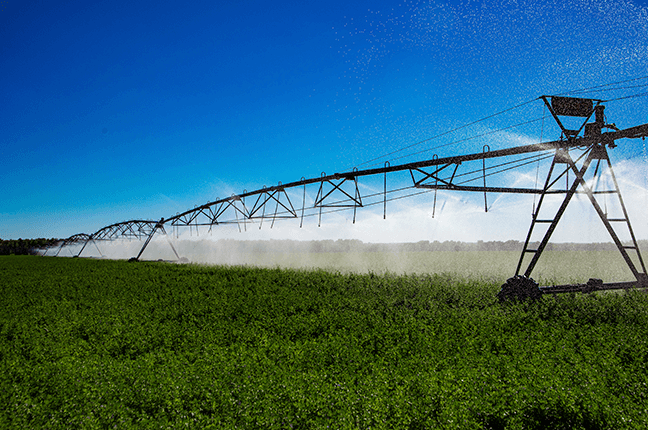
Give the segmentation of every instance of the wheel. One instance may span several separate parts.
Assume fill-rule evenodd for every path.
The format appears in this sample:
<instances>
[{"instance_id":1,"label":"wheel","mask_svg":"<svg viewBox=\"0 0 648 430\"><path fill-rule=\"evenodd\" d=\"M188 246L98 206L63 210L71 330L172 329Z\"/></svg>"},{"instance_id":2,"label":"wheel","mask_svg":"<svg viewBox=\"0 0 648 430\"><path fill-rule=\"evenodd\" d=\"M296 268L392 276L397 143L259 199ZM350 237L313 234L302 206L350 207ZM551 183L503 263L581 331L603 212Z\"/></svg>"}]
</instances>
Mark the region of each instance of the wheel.
<instances>
[{"instance_id":1,"label":"wheel","mask_svg":"<svg viewBox=\"0 0 648 430\"><path fill-rule=\"evenodd\" d=\"M503 284L500 291L497 295L500 302L505 302L511 300L523 301L528 299L535 300L539 299L543 294L539 287L539 285L533 279L518 275L508 279L505 284Z\"/></svg>"}]
</instances>

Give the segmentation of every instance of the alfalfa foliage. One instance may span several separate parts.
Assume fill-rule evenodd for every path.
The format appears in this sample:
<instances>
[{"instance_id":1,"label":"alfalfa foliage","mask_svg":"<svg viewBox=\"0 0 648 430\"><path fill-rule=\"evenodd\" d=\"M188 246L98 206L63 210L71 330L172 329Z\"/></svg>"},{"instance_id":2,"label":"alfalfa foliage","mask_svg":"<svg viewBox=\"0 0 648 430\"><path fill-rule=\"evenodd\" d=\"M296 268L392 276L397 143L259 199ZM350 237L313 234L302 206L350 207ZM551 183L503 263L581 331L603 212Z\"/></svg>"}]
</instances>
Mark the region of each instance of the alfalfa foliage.
<instances>
[{"instance_id":1,"label":"alfalfa foliage","mask_svg":"<svg viewBox=\"0 0 648 430\"><path fill-rule=\"evenodd\" d=\"M567 295L531 303L499 305L495 299L499 284L444 275L410 276L339 274L329 272L183 265L34 257L5 257L0 260L0 405L0 428L181 428L328 428L624 429L645 427L648 401L648 298L641 292L587 296Z\"/></svg>"}]
</instances>

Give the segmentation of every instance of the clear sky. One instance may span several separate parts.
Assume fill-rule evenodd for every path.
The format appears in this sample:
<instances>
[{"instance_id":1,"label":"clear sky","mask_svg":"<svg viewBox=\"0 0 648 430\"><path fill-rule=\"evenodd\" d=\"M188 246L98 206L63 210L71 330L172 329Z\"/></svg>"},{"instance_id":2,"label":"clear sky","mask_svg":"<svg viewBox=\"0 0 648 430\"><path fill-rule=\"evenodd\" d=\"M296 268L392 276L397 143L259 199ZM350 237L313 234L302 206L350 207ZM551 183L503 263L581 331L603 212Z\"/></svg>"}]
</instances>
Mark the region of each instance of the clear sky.
<instances>
[{"instance_id":1,"label":"clear sky","mask_svg":"<svg viewBox=\"0 0 648 430\"><path fill-rule=\"evenodd\" d=\"M613 0L351 1L274 1L221 2L113 1L109 2L0 0L0 180L0 238L66 237L129 219L160 219L230 194L348 169L453 128L546 94L556 94L648 75L648 6L645 1ZM529 220L531 201L508 196L488 214L479 213L480 198L443 194L448 217L429 218L430 200L394 207L379 236L371 222L359 220L355 227L336 227L332 217L325 229L279 229L276 236L300 239L357 237L363 240L523 240ZM614 151L614 163L621 163L634 222L641 238L648 238L645 212L648 181L645 141L628 141ZM610 103L605 113L622 128L648 122L648 97ZM481 143L445 147L439 156L482 151ZM538 102L519 112L517 120L542 113ZM538 122L535 128L519 131L520 138L538 139L541 133ZM647 92L646 87L611 94L594 93L597 98ZM245 239L272 238L264 231ZM502 140L488 143L494 148L508 146ZM398 161L432 157L430 152ZM546 130L545 140L559 138Z\"/></svg>"}]
</instances>

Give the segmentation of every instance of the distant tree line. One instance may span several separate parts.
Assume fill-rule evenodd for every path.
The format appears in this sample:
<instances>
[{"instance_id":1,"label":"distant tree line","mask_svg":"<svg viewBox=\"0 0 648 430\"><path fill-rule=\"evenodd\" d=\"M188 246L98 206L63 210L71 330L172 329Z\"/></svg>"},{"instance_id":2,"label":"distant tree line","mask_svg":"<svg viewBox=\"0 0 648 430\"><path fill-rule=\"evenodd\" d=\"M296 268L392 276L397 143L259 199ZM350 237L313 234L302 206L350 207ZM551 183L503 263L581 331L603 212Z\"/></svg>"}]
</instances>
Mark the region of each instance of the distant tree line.
<instances>
[{"instance_id":1,"label":"distant tree line","mask_svg":"<svg viewBox=\"0 0 648 430\"><path fill-rule=\"evenodd\" d=\"M38 250L54 244L60 240L58 239L47 239L43 238L33 239L21 239L14 240L4 240L0 239L0 255L34 255L38 254Z\"/></svg>"},{"instance_id":2,"label":"distant tree line","mask_svg":"<svg viewBox=\"0 0 648 430\"><path fill-rule=\"evenodd\" d=\"M289 240L243 240L223 239L217 241L215 245L233 252L274 252L325 253L348 252L387 252L391 253L406 252L500 251L510 251L521 252L524 243L516 240L467 242L451 241L426 241L399 243L365 243L360 240L352 239L305 241ZM51 239L40 238L36 239L0 240L0 255L37 255L39 250L55 245L60 239ZM610 241L600 243L549 243L545 250L552 251L613 251L617 249L615 244ZM639 240L639 248L645 253L648 249L648 240ZM534 249L538 248L538 242L530 243L530 248Z\"/></svg>"}]
</instances>

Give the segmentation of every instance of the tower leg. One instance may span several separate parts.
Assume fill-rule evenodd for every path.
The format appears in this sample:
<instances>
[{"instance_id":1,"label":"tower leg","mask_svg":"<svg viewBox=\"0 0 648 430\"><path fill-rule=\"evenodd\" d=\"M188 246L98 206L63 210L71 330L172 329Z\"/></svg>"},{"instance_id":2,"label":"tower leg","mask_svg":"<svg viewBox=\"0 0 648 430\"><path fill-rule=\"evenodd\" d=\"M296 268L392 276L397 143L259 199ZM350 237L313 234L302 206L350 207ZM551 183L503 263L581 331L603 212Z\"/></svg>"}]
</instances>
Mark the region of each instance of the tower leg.
<instances>
[{"instance_id":1,"label":"tower leg","mask_svg":"<svg viewBox=\"0 0 648 430\"><path fill-rule=\"evenodd\" d=\"M648 278L643 260L618 186L606 148L602 145L596 145L587 150L579 159L586 155L585 159L580 170L566 151L558 150L551 167L538 205L533 214L532 221L516 271L516 277L519 275L525 255L529 253L534 254L524 273L524 277L529 278L547 244L566 209L580 185L582 192L587 195L590 201L636 280L638 286L648 287ZM539 212L544 198L551 191L550 187L569 171L573 171L575 177L553 219L538 219ZM586 182L585 175L593 160L606 160L614 185L614 190L604 191L594 191ZM596 199L597 193L606 194L617 194L624 218L609 218ZM528 249L532 233L536 223L546 223L550 224L537 249ZM613 223L626 223L633 245L624 246L614 228ZM567 163L567 169L552 181L551 177L556 163ZM629 250L635 250L640 267L637 266L628 253Z\"/></svg>"}]
</instances>

